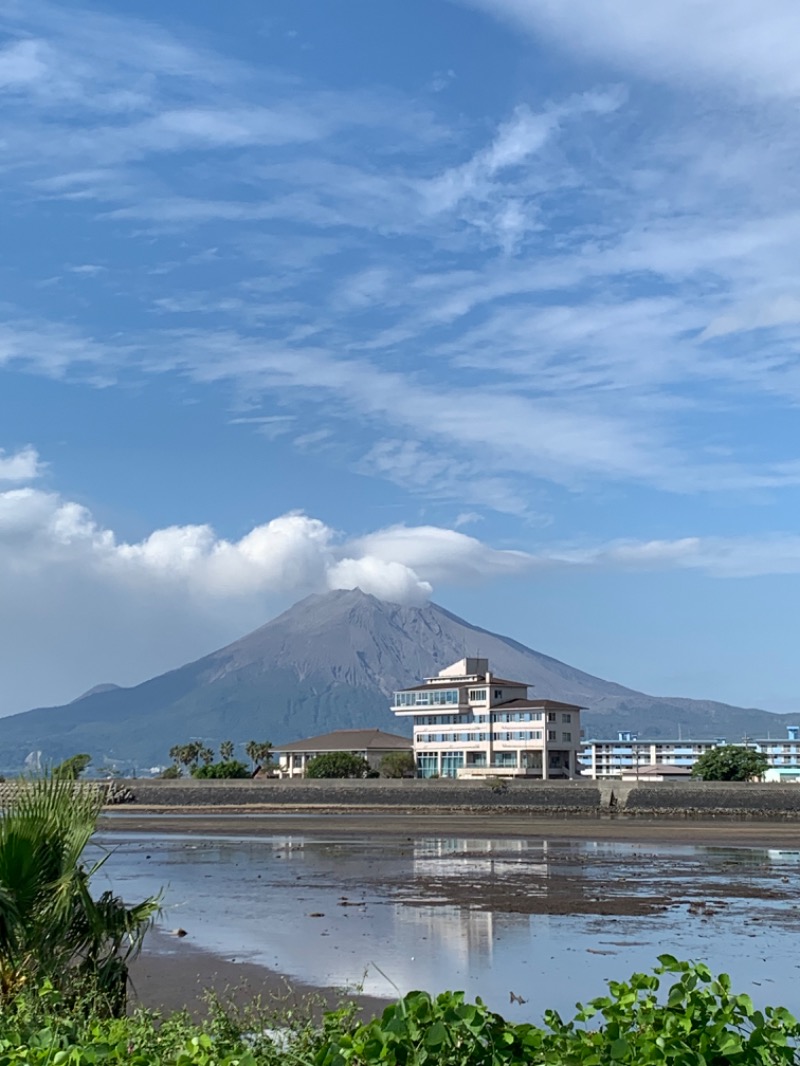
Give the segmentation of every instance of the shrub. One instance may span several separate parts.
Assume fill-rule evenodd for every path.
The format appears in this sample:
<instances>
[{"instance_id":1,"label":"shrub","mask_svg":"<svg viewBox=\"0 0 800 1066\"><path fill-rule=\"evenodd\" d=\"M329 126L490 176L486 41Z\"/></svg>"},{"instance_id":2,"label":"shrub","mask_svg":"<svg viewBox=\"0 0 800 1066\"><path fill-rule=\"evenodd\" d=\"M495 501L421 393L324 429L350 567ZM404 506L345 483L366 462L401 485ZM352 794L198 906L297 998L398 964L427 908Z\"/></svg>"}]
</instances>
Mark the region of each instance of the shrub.
<instances>
[{"instance_id":1,"label":"shrub","mask_svg":"<svg viewBox=\"0 0 800 1066\"><path fill-rule=\"evenodd\" d=\"M319 1001L311 999L299 1009L270 1010L257 1001L251 1007L229 1008L212 996L209 1017L198 1025L182 1012L163 1018L142 1010L125 1019L99 1019L91 1010L69 1011L52 985L22 993L0 1015L0 1059L5 1066L85 1066L101 1062L131 1066L466 1066L795 1066L797 1060L800 1025L782 1006L755 1010L749 996L733 993L728 975L713 976L705 965L686 963L664 954L654 974L635 974L627 981L609 981L607 994L579 1007L575 1019L564 1022L556 1012L546 1011L544 1026L511 1023L479 1001L468 1003L462 992L447 992L435 997L420 991L411 992L377 1018L359 1025L352 1004L324 1015L321 1023L313 1021ZM660 988L662 975L671 975L670 987Z\"/></svg>"},{"instance_id":2,"label":"shrub","mask_svg":"<svg viewBox=\"0 0 800 1066\"><path fill-rule=\"evenodd\" d=\"M242 779L251 777L250 771L245 763L235 760L230 760L192 767L191 772L192 777L202 779Z\"/></svg>"},{"instance_id":3,"label":"shrub","mask_svg":"<svg viewBox=\"0 0 800 1066\"><path fill-rule=\"evenodd\" d=\"M354 754L343 752L333 752L318 755L309 761L306 771L306 778L350 779L357 778L364 778L375 775L367 761L362 757Z\"/></svg>"},{"instance_id":4,"label":"shrub","mask_svg":"<svg viewBox=\"0 0 800 1066\"><path fill-rule=\"evenodd\" d=\"M380 765L380 776L387 778L395 778L414 777L416 773L416 764L414 756L410 751L399 751L387 754L382 759Z\"/></svg>"}]
</instances>

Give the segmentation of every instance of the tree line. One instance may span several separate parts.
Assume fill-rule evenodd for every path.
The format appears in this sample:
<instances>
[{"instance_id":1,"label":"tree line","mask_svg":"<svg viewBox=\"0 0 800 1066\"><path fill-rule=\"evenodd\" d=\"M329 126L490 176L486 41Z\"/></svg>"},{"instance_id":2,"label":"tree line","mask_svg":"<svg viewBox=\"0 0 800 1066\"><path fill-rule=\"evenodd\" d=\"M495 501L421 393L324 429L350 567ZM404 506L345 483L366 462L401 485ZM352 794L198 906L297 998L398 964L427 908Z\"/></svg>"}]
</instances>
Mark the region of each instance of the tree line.
<instances>
[{"instance_id":1,"label":"tree line","mask_svg":"<svg viewBox=\"0 0 800 1066\"><path fill-rule=\"evenodd\" d=\"M168 753L173 762L161 775L166 778L182 776L184 768L192 777L204 779L221 778L246 778L252 776L258 768L268 766L272 760L272 742L251 740L245 743L244 750L251 763L250 767L244 762L235 758L235 746L232 740L224 740L219 745L217 758L213 749L200 740L192 740L186 743L174 745Z\"/></svg>"}]
</instances>

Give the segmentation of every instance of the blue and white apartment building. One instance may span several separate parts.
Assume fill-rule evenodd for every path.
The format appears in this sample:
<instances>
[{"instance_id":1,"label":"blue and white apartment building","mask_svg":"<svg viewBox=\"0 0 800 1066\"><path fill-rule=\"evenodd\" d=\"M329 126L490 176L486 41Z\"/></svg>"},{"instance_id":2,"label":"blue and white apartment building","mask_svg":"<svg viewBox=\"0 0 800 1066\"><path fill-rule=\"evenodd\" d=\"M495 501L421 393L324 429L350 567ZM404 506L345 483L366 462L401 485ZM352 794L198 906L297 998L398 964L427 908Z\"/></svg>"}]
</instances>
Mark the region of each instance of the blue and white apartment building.
<instances>
[{"instance_id":1,"label":"blue and white apartment building","mask_svg":"<svg viewBox=\"0 0 800 1066\"><path fill-rule=\"evenodd\" d=\"M632 732L619 732L617 740L589 740L583 743L581 758L585 775L594 779L613 778L635 774L646 767L651 771L660 766L680 767L690 770L705 752L730 743L724 738L699 740L683 739L641 739ZM788 726L786 739L765 738L747 738L733 743L761 752L768 758L769 767L764 780L773 781L800 779L800 726Z\"/></svg>"},{"instance_id":2,"label":"blue and white apartment building","mask_svg":"<svg viewBox=\"0 0 800 1066\"><path fill-rule=\"evenodd\" d=\"M528 684L493 676L486 658L465 658L440 671L436 677L426 678L418 685L395 693L391 709L397 717L412 718L414 752L418 775L422 777L476 777L499 776L551 779L571 779L580 776L578 757L581 743L580 706L544 699L528 699Z\"/></svg>"}]
</instances>

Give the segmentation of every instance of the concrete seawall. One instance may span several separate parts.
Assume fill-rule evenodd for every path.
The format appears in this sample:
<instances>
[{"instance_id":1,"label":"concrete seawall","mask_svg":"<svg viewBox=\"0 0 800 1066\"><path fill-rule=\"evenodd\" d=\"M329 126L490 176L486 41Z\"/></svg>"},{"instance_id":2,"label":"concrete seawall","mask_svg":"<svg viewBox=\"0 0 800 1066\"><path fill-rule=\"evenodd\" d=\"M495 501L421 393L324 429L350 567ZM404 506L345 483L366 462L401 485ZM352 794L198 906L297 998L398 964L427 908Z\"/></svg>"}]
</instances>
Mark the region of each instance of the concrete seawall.
<instances>
[{"instance_id":1,"label":"concrete seawall","mask_svg":"<svg viewBox=\"0 0 800 1066\"><path fill-rule=\"evenodd\" d=\"M669 819L800 820L800 785L709 782L649 783L606 781L535 782L531 781L477 782L445 779L429 780L304 781L300 780L214 781L176 780L147 780L120 781L119 785L131 789L138 807L167 808L250 808L281 810L407 810L500 812L511 811L518 815L547 816L617 817L627 819Z\"/></svg>"}]
</instances>

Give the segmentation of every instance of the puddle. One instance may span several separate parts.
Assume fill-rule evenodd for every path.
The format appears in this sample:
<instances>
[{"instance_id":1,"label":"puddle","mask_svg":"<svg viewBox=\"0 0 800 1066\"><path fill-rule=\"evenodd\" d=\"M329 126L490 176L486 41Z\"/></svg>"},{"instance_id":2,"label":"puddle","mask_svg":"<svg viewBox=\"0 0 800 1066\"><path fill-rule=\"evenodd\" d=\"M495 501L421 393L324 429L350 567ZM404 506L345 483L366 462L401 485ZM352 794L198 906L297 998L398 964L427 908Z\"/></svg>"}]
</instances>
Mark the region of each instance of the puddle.
<instances>
[{"instance_id":1,"label":"puddle","mask_svg":"<svg viewBox=\"0 0 800 1066\"><path fill-rule=\"evenodd\" d=\"M538 1020L549 1006L569 1015L576 1002L604 993L604 981L651 969L662 952L705 961L713 970L730 972L737 990L750 992L757 1004L782 1004L799 1013L800 868L797 851L711 847L449 837L369 841L357 837L319 838L303 832L251 837L106 832L97 841L114 849L98 879L132 900L165 887L164 928L185 927L191 943L229 958L258 962L320 987L362 985L366 993L389 997L413 989L462 989L513 1019Z\"/></svg>"}]
</instances>

